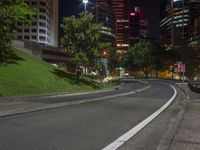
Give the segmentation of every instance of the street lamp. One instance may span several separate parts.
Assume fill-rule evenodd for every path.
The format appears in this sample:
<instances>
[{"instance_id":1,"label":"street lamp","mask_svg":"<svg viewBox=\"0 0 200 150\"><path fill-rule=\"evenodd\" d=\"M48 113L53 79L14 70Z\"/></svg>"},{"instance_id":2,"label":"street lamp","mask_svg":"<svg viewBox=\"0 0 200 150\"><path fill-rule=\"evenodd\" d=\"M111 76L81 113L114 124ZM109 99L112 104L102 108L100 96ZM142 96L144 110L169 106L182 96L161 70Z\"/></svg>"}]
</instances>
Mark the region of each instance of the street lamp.
<instances>
[{"instance_id":1,"label":"street lamp","mask_svg":"<svg viewBox=\"0 0 200 150\"><path fill-rule=\"evenodd\" d=\"M81 1L84 3L84 9L86 15L86 9L88 1L89 0L85 0Z\"/></svg>"}]
</instances>

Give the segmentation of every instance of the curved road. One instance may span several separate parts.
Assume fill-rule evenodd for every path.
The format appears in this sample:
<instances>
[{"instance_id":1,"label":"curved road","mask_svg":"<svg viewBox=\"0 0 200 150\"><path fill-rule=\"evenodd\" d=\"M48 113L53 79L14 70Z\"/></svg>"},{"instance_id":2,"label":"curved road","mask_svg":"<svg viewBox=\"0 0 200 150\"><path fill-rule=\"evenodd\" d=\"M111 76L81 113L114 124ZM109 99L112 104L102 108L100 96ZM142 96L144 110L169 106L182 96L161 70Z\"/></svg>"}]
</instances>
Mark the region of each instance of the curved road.
<instances>
[{"instance_id":1,"label":"curved road","mask_svg":"<svg viewBox=\"0 0 200 150\"><path fill-rule=\"evenodd\" d=\"M151 83L151 88L147 89L146 90L132 95L115 98L108 100L88 103L66 107L43 111L8 117L0 119L0 149L3 150L100 150L109 144L153 113L166 103L171 98L174 93L173 89L169 86L157 83Z\"/></svg>"}]
</instances>

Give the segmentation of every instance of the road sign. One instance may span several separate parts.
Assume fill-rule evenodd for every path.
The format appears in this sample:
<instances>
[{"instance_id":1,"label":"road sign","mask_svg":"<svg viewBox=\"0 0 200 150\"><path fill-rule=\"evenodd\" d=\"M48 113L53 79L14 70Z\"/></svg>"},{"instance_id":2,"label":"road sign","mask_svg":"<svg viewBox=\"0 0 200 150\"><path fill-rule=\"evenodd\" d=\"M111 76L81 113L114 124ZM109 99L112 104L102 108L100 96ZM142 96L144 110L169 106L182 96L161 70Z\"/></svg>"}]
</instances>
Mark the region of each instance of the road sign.
<instances>
[{"instance_id":1,"label":"road sign","mask_svg":"<svg viewBox=\"0 0 200 150\"><path fill-rule=\"evenodd\" d=\"M176 62L176 64L174 64L174 72L179 73L185 73L186 71L185 66L186 65L181 62Z\"/></svg>"},{"instance_id":2,"label":"road sign","mask_svg":"<svg viewBox=\"0 0 200 150\"><path fill-rule=\"evenodd\" d=\"M178 72L180 73L184 73L185 71L185 64L178 64Z\"/></svg>"},{"instance_id":3,"label":"road sign","mask_svg":"<svg viewBox=\"0 0 200 150\"><path fill-rule=\"evenodd\" d=\"M176 64L174 64L174 72L176 73L180 73L180 80L181 78L181 73L182 75L182 79L184 83L184 79L186 70L185 68L187 68L184 66L186 65L181 62L176 62Z\"/></svg>"}]
</instances>

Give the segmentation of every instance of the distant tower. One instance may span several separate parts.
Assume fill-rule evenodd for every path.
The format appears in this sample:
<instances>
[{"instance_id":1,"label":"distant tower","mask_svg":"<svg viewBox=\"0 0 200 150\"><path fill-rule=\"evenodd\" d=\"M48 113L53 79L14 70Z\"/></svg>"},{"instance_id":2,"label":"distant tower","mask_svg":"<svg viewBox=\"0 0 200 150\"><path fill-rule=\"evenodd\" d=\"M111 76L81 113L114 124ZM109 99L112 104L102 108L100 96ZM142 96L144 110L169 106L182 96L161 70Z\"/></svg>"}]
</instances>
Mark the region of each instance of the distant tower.
<instances>
[{"instance_id":1,"label":"distant tower","mask_svg":"<svg viewBox=\"0 0 200 150\"><path fill-rule=\"evenodd\" d=\"M191 1L189 6L190 12L190 34L191 40L190 38L191 44L200 43L200 1Z\"/></svg>"},{"instance_id":2,"label":"distant tower","mask_svg":"<svg viewBox=\"0 0 200 150\"><path fill-rule=\"evenodd\" d=\"M116 17L116 46L117 52L119 52L120 53L125 51L129 48L130 44L130 33L129 22L130 24L129 17L129 13L130 15L129 8L129 0L113 0L112 3L112 7L115 13Z\"/></svg>"},{"instance_id":3,"label":"distant tower","mask_svg":"<svg viewBox=\"0 0 200 150\"><path fill-rule=\"evenodd\" d=\"M20 23L20 22L16 24L17 29L16 34L17 38L20 40L25 40L34 42L40 44L45 45L58 46L58 4L59 0L33 0L25 0L25 1L29 6L34 8L38 8L39 12L39 13L30 25L24 25Z\"/></svg>"},{"instance_id":4,"label":"distant tower","mask_svg":"<svg viewBox=\"0 0 200 150\"><path fill-rule=\"evenodd\" d=\"M188 0L164 0L161 4L161 6L160 11L161 9L160 16L160 23L161 41L167 46L175 46L179 41L183 39L187 39L189 36L189 7Z\"/></svg>"},{"instance_id":5,"label":"distant tower","mask_svg":"<svg viewBox=\"0 0 200 150\"><path fill-rule=\"evenodd\" d=\"M96 0L96 4L101 5L107 6L111 6L112 4L112 0Z\"/></svg>"},{"instance_id":6,"label":"distant tower","mask_svg":"<svg viewBox=\"0 0 200 150\"><path fill-rule=\"evenodd\" d=\"M130 10L129 16L130 14L130 45L132 46L136 43L140 41L140 23L141 9L139 3L139 1L137 0L133 1L135 0L131 1L130 2L130 6L129 10L130 8L129 12Z\"/></svg>"},{"instance_id":7,"label":"distant tower","mask_svg":"<svg viewBox=\"0 0 200 150\"><path fill-rule=\"evenodd\" d=\"M101 32L101 40L103 41L110 42L115 49L116 41L115 20L115 16L114 12L112 8L112 0L96 0L95 5L92 9L91 7L91 9L95 17L95 21L98 23L101 23L103 26L103 30Z\"/></svg>"}]
</instances>

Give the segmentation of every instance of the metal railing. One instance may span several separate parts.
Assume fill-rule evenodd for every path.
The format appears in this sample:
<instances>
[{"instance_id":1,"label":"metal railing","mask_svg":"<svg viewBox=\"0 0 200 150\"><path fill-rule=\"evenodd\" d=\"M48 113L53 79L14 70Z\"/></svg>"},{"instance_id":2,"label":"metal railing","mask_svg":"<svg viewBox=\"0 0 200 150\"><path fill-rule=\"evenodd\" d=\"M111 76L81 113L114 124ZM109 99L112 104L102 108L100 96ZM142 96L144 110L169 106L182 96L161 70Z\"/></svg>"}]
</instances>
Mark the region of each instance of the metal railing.
<instances>
[{"instance_id":1,"label":"metal railing","mask_svg":"<svg viewBox=\"0 0 200 150\"><path fill-rule=\"evenodd\" d=\"M188 81L188 85L191 91L195 92L200 93L200 81Z\"/></svg>"}]
</instances>

